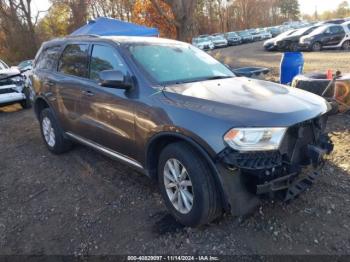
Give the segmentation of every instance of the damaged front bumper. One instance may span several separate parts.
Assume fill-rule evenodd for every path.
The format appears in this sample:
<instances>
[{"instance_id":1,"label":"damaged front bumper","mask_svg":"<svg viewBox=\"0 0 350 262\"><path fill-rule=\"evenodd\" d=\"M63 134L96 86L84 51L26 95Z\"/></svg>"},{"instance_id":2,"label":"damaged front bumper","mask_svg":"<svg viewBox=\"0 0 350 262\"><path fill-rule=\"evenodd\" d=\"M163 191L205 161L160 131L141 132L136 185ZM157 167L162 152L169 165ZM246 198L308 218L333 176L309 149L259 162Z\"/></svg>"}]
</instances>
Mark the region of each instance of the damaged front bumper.
<instances>
[{"instance_id":1,"label":"damaged front bumper","mask_svg":"<svg viewBox=\"0 0 350 262\"><path fill-rule=\"evenodd\" d=\"M331 153L333 149L333 145L327 134L324 133L328 116L321 116L321 117L300 123L294 126L289 127L278 151L254 152L245 153L236 151L229 147L222 151L217 157L216 165L220 167L221 184L225 193L225 197L231 211L235 215L243 215L249 212L253 209L252 204L246 203L258 203L258 196L266 196L272 198L279 197L285 201L289 201L295 198L311 186L318 175L317 170L324 164L324 156ZM239 199L244 201L238 204Z\"/></svg>"}]
</instances>

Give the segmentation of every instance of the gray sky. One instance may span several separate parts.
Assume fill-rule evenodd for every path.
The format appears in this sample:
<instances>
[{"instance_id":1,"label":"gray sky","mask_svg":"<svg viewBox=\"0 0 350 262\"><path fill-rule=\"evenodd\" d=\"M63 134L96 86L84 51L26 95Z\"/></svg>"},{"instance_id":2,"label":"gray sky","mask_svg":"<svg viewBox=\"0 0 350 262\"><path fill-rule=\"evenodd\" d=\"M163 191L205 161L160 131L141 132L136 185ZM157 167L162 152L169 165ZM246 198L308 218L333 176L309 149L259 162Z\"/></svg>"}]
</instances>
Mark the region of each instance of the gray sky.
<instances>
[{"instance_id":1,"label":"gray sky","mask_svg":"<svg viewBox=\"0 0 350 262\"><path fill-rule=\"evenodd\" d=\"M312 14L315 12L315 7L317 6L318 13L321 13L325 11L332 10L336 9L339 4L345 0L299 0L301 13ZM350 0L347 0L349 4L350 4Z\"/></svg>"},{"instance_id":2,"label":"gray sky","mask_svg":"<svg viewBox=\"0 0 350 262\"><path fill-rule=\"evenodd\" d=\"M343 0L299 0L301 12L304 13L309 14L313 14L316 6L319 13L321 13L324 11L330 10L334 10ZM33 8L35 13L38 9L39 10L43 11L48 9L50 5L48 0L33 0ZM350 0L347 0L349 3L350 5Z\"/></svg>"}]
</instances>

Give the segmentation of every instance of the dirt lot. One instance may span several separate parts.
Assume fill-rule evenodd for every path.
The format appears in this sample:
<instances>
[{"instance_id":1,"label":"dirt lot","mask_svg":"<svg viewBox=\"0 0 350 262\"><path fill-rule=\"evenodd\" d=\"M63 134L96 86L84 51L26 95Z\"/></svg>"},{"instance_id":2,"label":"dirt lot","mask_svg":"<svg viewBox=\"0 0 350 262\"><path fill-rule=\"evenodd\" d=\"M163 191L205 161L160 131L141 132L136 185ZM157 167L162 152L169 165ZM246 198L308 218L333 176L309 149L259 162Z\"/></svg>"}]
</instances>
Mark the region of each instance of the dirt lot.
<instances>
[{"instance_id":1,"label":"dirt lot","mask_svg":"<svg viewBox=\"0 0 350 262\"><path fill-rule=\"evenodd\" d=\"M50 154L41 140L38 124L32 111L22 111L18 105L0 108L0 254L72 254L76 255L103 254L229 254L241 255L262 254L350 254L350 115L338 115L330 119L329 126L335 145L335 150L323 169L321 176L310 190L288 205L280 202L264 202L260 209L252 216L246 219L235 218L226 214L222 219L204 227L192 229L180 226L168 215L157 188L148 178L83 146L77 146L69 153L59 156ZM278 68L280 54L261 52L261 43L218 50L216 54L232 65L258 65ZM306 69L329 68L348 69L348 59L344 59L345 53L327 52L319 54L306 54Z\"/></svg>"},{"instance_id":2,"label":"dirt lot","mask_svg":"<svg viewBox=\"0 0 350 262\"><path fill-rule=\"evenodd\" d=\"M256 66L266 67L271 69L271 75L278 80L279 72L279 67L282 56L282 53L278 52L268 52L264 51L262 42L256 42L258 43L247 44L234 47L215 50L212 52L215 57L225 63L233 67ZM331 51L313 52L304 52L305 63L304 68L305 72L326 72L327 69L331 69L334 71L339 70L342 72L350 72L349 62L350 56L350 52L330 50Z\"/></svg>"}]
</instances>

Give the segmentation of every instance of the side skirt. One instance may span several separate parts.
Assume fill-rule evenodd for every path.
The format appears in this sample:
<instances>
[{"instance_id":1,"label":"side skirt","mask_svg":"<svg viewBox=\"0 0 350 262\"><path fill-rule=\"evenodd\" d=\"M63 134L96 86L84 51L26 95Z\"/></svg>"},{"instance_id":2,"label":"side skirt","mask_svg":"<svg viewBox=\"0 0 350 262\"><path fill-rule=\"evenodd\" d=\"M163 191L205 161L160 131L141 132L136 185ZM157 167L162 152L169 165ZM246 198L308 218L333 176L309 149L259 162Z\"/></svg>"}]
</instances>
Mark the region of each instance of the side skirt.
<instances>
[{"instance_id":1,"label":"side skirt","mask_svg":"<svg viewBox=\"0 0 350 262\"><path fill-rule=\"evenodd\" d=\"M133 167L134 167L143 173L147 173L146 172L144 168L139 162L115 151L100 145L92 141L79 136L69 132L64 133L70 138L78 142L94 149L104 154L105 155L117 160L121 161Z\"/></svg>"}]
</instances>

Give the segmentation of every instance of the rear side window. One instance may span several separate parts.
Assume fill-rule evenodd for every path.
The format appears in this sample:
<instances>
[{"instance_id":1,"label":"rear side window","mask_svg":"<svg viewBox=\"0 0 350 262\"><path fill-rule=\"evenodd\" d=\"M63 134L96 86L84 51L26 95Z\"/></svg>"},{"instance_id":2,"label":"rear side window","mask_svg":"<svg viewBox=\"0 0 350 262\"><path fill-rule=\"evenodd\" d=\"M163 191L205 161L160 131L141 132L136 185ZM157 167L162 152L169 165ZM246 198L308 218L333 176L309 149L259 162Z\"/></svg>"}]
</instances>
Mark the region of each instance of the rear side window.
<instances>
[{"instance_id":1,"label":"rear side window","mask_svg":"<svg viewBox=\"0 0 350 262\"><path fill-rule=\"evenodd\" d=\"M344 33L344 31L342 27L340 26L334 26L330 27L330 29L331 33L336 34L340 33Z\"/></svg>"},{"instance_id":2,"label":"rear side window","mask_svg":"<svg viewBox=\"0 0 350 262\"><path fill-rule=\"evenodd\" d=\"M126 67L122 60L115 49L111 47L99 45L94 45L93 48L91 57L90 68L90 79L94 80L98 80L99 78L99 72L106 70L117 70L126 73Z\"/></svg>"},{"instance_id":3,"label":"rear side window","mask_svg":"<svg viewBox=\"0 0 350 262\"><path fill-rule=\"evenodd\" d=\"M35 67L38 69L51 71L55 71L56 70L57 62L60 52L61 47L59 46L53 46L55 47L50 47L42 51L36 63Z\"/></svg>"},{"instance_id":4,"label":"rear side window","mask_svg":"<svg viewBox=\"0 0 350 262\"><path fill-rule=\"evenodd\" d=\"M88 44L70 44L72 45L67 45L65 49L62 54L61 58L59 62L58 71L65 74L80 77L87 77L88 67L88 48L89 48Z\"/></svg>"},{"instance_id":5,"label":"rear side window","mask_svg":"<svg viewBox=\"0 0 350 262\"><path fill-rule=\"evenodd\" d=\"M347 25L347 26L350 31L350 24Z\"/></svg>"}]
</instances>

